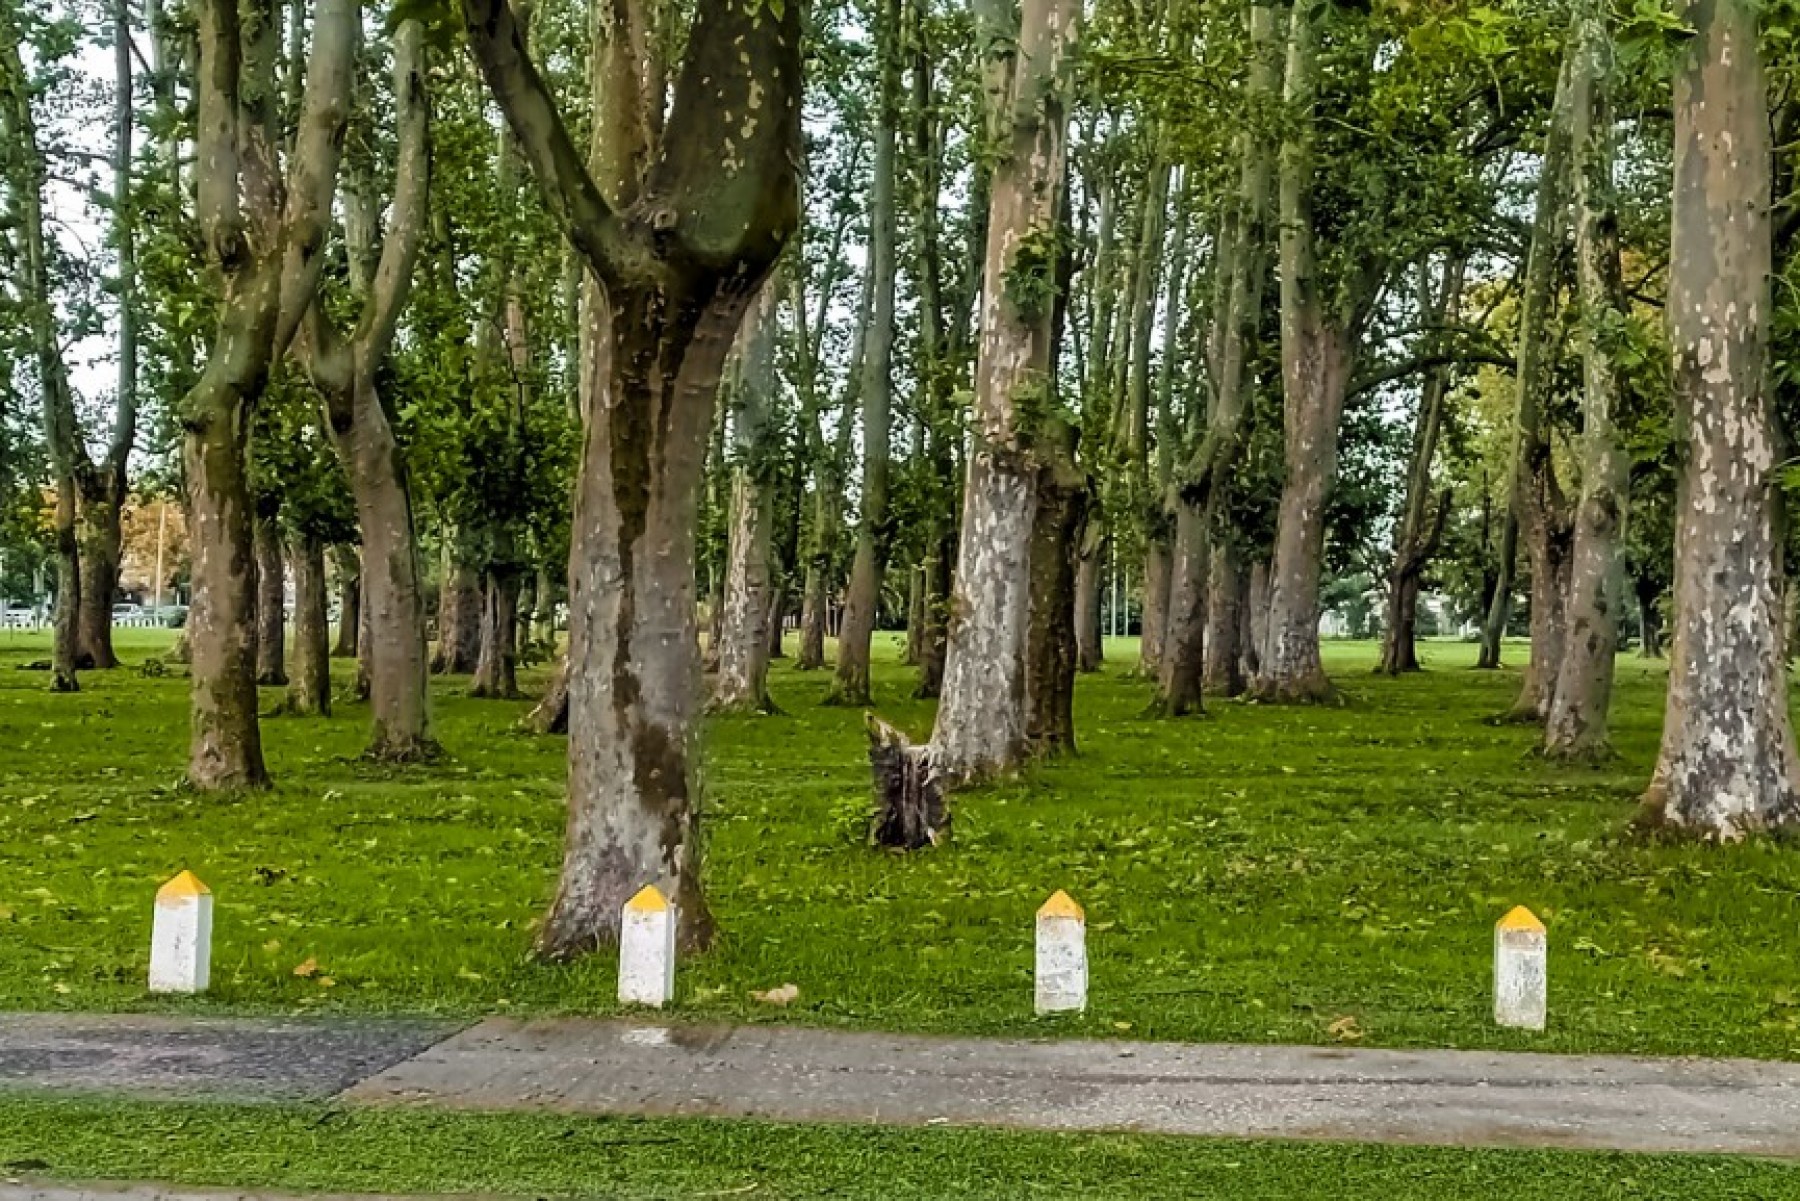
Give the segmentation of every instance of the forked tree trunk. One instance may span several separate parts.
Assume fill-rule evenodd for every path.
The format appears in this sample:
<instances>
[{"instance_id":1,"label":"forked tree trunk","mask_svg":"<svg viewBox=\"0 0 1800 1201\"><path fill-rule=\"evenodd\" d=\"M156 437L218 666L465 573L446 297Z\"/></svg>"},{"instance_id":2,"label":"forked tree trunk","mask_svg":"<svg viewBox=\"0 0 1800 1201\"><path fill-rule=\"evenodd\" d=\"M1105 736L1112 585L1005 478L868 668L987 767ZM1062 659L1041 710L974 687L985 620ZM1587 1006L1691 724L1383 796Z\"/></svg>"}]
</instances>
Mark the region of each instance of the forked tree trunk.
<instances>
[{"instance_id":1,"label":"forked tree trunk","mask_svg":"<svg viewBox=\"0 0 1800 1201\"><path fill-rule=\"evenodd\" d=\"M286 559L276 516L258 514L253 527L253 552L256 574L255 610L256 618L256 684L263 686L284 686L287 682L285 663L286 604Z\"/></svg>"},{"instance_id":2,"label":"forked tree trunk","mask_svg":"<svg viewBox=\"0 0 1800 1201\"><path fill-rule=\"evenodd\" d=\"M1575 24L1576 52L1571 100L1577 256L1584 370L1581 495L1576 516L1565 603L1566 628L1546 723L1544 752L1555 758L1593 758L1609 752L1607 717L1611 698L1620 613L1626 601L1622 544L1629 484L1629 458L1618 436L1614 419L1621 386L1611 343L1627 320L1613 184L1613 119L1610 99L1611 45L1605 19L1592 0L1581 8Z\"/></svg>"},{"instance_id":3,"label":"forked tree trunk","mask_svg":"<svg viewBox=\"0 0 1800 1201\"><path fill-rule=\"evenodd\" d=\"M357 658L358 652L362 592L360 551L356 547L344 545L334 548L339 590L339 613L335 643L331 653L333 658Z\"/></svg>"},{"instance_id":4,"label":"forked tree trunk","mask_svg":"<svg viewBox=\"0 0 1800 1201\"><path fill-rule=\"evenodd\" d=\"M1234 698L1243 693L1248 683L1243 671L1244 588L1245 580L1240 552L1232 539L1214 539L1207 593L1207 629L1205 639L1204 692Z\"/></svg>"},{"instance_id":5,"label":"forked tree trunk","mask_svg":"<svg viewBox=\"0 0 1800 1201\"><path fill-rule=\"evenodd\" d=\"M730 393L735 409L733 427L737 460L733 468L726 570L720 629L719 666L710 707L717 712L769 712L774 708L768 692L770 602L773 598L770 559L774 516L773 455L771 419L776 383L775 347L780 289L773 281L760 294L739 335L738 368Z\"/></svg>"},{"instance_id":6,"label":"forked tree trunk","mask_svg":"<svg viewBox=\"0 0 1800 1201\"><path fill-rule=\"evenodd\" d=\"M299 534L290 542L290 556L294 578L294 647L285 709L292 714L329 716L330 710L329 631L324 545L318 538Z\"/></svg>"},{"instance_id":7,"label":"forked tree trunk","mask_svg":"<svg viewBox=\"0 0 1800 1201\"><path fill-rule=\"evenodd\" d=\"M580 332L583 436L572 518L569 602L569 802L561 880L536 942L540 955L563 960L617 940L622 905L646 884L656 883L677 907L685 944L704 945L712 928L700 885L695 711L700 687L694 596L697 502L720 376L741 319L798 221L800 14L798 5L753 8L723 0L699 0L671 104L640 54L649 27L639 5L622 2L596 35L594 172L583 166L509 7L498 0L464 0L465 27L479 64L546 198L590 268Z\"/></svg>"},{"instance_id":8,"label":"forked tree trunk","mask_svg":"<svg viewBox=\"0 0 1800 1201\"><path fill-rule=\"evenodd\" d=\"M1676 10L1696 32L1679 51L1674 84L1675 141L1671 263L1668 305L1678 434L1684 453L1676 510L1674 648L1660 754L1645 801L1648 810L1670 824L1727 840L1800 817L1800 780L1789 708L1781 622L1777 429L1767 374L1772 295L1771 148L1766 89L1759 51L1758 6L1746 0L1688 0Z\"/></svg>"}]
</instances>

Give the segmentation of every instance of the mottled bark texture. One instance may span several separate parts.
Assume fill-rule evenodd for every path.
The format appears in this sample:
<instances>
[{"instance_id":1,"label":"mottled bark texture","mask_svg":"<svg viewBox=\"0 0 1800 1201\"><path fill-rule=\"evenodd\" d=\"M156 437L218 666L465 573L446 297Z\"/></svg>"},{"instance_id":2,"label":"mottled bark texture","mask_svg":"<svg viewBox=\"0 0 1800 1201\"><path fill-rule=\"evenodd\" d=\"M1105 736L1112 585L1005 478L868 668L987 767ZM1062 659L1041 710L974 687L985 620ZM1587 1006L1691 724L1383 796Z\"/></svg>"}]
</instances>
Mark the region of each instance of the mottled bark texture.
<instances>
[{"instance_id":1,"label":"mottled bark texture","mask_svg":"<svg viewBox=\"0 0 1800 1201\"><path fill-rule=\"evenodd\" d=\"M861 376L863 463L860 523L839 634L837 663L828 703L861 706L871 704L870 656L893 534L890 500L890 438L896 278L897 207L896 141L899 120L900 0L878 0L874 36L878 67L878 104L870 204L870 239L868 269L874 283L862 361L856 367Z\"/></svg>"},{"instance_id":2,"label":"mottled bark texture","mask_svg":"<svg viewBox=\"0 0 1800 1201\"><path fill-rule=\"evenodd\" d=\"M722 600L718 671L709 708L722 712L771 712L774 707L767 688L773 584L771 568L771 538L774 522L775 476L779 466L779 430L773 420L777 382L775 356L780 288L775 280L763 287L739 334L736 366L729 390L734 444L726 572Z\"/></svg>"},{"instance_id":3,"label":"mottled bark texture","mask_svg":"<svg viewBox=\"0 0 1800 1201\"><path fill-rule=\"evenodd\" d=\"M569 711L568 669L567 659L558 659L549 683L544 694L526 717L525 722L526 727L540 734L567 734Z\"/></svg>"},{"instance_id":4,"label":"mottled bark texture","mask_svg":"<svg viewBox=\"0 0 1800 1201\"><path fill-rule=\"evenodd\" d=\"M253 551L256 573L255 605L256 621L256 683L262 686L283 686L287 684L285 651L287 590L286 581L286 554L276 512L258 513L253 526Z\"/></svg>"},{"instance_id":5,"label":"mottled bark texture","mask_svg":"<svg viewBox=\"0 0 1800 1201\"><path fill-rule=\"evenodd\" d=\"M1077 656L1078 670L1083 673L1098 672L1105 660L1102 620L1102 596L1107 549L1107 542L1096 521L1090 521L1090 534L1083 539L1078 558L1074 621L1077 641Z\"/></svg>"},{"instance_id":6,"label":"mottled bark texture","mask_svg":"<svg viewBox=\"0 0 1800 1201\"><path fill-rule=\"evenodd\" d=\"M478 698L513 699L519 696L516 674L518 651L519 604L521 576L508 564L489 571L486 575L482 598L482 612L479 630L479 648L476 666L471 678L470 695Z\"/></svg>"},{"instance_id":7,"label":"mottled bark texture","mask_svg":"<svg viewBox=\"0 0 1800 1201\"><path fill-rule=\"evenodd\" d=\"M1248 590L1247 644L1244 649L1244 667L1247 678L1253 680L1260 671L1263 651L1268 635L1268 610L1271 587L1269 559L1259 558L1253 562L1249 573Z\"/></svg>"},{"instance_id":8,"label":"mottled bark texture","mask_svg":"<svg viewBox=\"0 0 1800 1201\"><path fill-rule=\"evenodd\" d=\"M1053 331L1070 80L1067 55L1075 37L1079 6L1067 0L1027 0L1016 20L1007 4L984 2L977 12L988 48L983 74L989 136L1002 151L992 173L969 462L942 693L929 751L932 771L950 786L1012 769L1027 755L1031 736L1027 668L1034 582L1055 587L1060 595L1041 597L1044 629L1044 654L1058 657L1039 672L1046 749L1065 736L1062 697L1062 642L1073 635L1073 543L1039 546L1040 570L1034 568L1034 527L1048 540L1079 534L1085 511L1085 484L1073 469L1073 437L1053 416Z\"/></svg>"},{"instance_id":9,"label":"mottled bark texture","mask_svg":"<svg viewBox=\"0 0 1800 1201\"><path fill-rule=\"evenodd\" d=\"M363 545L354 606L349 599L352 581L346 579L343 630L358 629L358 688L369 698L369 755L382 760L415 760L436 753L430 717L425 608L407 457L394 428L396 417L380 388L396 328L407 303L425 229L430 172L430 121L425 34L416 20L404 20L394 32L394 123L398 137L391 205L379 249L374 244L373 223L350 223L351 259L366 266L355 273L361 302L354 327L341 329L315 303L301 327L301 361L323 404L327 430L350 485ZM348 189L355 208L374 209L373 201ZM356 565L347 555L339 564Z\"/></svg>"},{"instance_id":10,"label":"mottled bark texture","mask_svg":"<svg viewBox=\"0 0 1800 1201\"><path fill-rule=\"evenodd\" d=\"M253 787L267 783L256 710L255 564L252 546L253 515L245 470L245 439L274 357L285 351L315 289L344 138L359 11L349 0L320 0L314 11L310 57L294 140L284 177L277 165L274 78L276 21L265 0L245 8L229 0L208 0L198 5L199 55L196 148L196 210L219 300L211 351L200 378L178 405L192 545L193 597L187 624L192 655L192 720L188 780L202 789Z\"/></svg>"},{"instance_id":11,"label":"mottled bark texture","mask_svg":"<svg viewBox=\"0 0 1800 1201\"><path fill-rule=\"evenodd\" d=\"M290 539L289 557L294 579L294 644L284 709L292 714L329 716L330 711L329 628L324 546L315 536L301 534Z\"/></svg>"},{"instance_id":12,"label":"mottled bark texture","mask_svg":"<svg viewBox=\"0 0 1800 1201\"><path fill-rule=\"evenodd\" d=\"M1521 529L1532 521L1534 498L1543 487L1550 462L1549 442L1545 432L1545 404L1553 379L1547 324L1555 301L1558 262L1566 239L1570 152L1569 119L1572 55L1565 55L1546 133L1520 309L1515 378L1518 396L1515 406L1507 508L1501 535L1495 585L1491 593L1478 666L1492 670L1501 666L1501 647L1511 610L1513 578ZM1552 549L1540 538L1539 554L1548 561Z\"/></svg>"},{"instance_id":13,"label":"mottled bark texture","mask_svg":"<svg viewBox=\"0 0 1800 1201\"><path fill-rule=\"evenodd\" d=\"M559 888L536 938L540 955L564 960L617 940L621 905L645 884L655 883L677 904L686 945L708 942L712 924L701 892L695 719L700 686L695 607L695 518L719 380L738 327L798 220L800 7L699 0L671 103L666 101L646 13L630 0L598 11L593 44L594 137L587 163L576 148L505 0L464 0L465 23L477 61L553 214L583 257L588 272L581 317L582 442L572 521L569 593L569 803Z\"/></svg>"},{"instance_id":14,"label":"mottled bark texture","mask_svg":"<svg viewBox=\"0 0 1800 1201\"><path fill-rule=\"evenodd\" d=\"M1584 379L1582 436L1580 442L1581 492L1575 519L1564 612L1566 628L1545 730L1544 752L1554 758L1594 758L1608 753L1608 724L1621 609L1627 603L1623 551L1630 463L1614 422L1622 387L1613 349L1625 331L1627 318L1613 177L1613 111L1610 99L1612 60L1610 36L1597 0L1585 0L1575 20L1576 59L1572 71L1571 104L1576 246Z\"/></svg>"},{"instance_id":15,"label":"mottled bark texture","mask_svg":"<svg viewBox=\"0 0 1800 1201\"><path fill-rule=\"evenodd\" d=\"M1789 713L1781 624L1777 430L1768 378L1772 259L1770 204L1772 153L1755 5L1747 0L1683 0L1676 12L1696 33L1679 49L1674 86L1675 141L1669 305L1678 440L1683 455L1675 518L1674 649L1660 755L1645 800L1647 811L1671 825L1728 840L1800 817L1800 781Z\"/></svg>"}]
</instances>

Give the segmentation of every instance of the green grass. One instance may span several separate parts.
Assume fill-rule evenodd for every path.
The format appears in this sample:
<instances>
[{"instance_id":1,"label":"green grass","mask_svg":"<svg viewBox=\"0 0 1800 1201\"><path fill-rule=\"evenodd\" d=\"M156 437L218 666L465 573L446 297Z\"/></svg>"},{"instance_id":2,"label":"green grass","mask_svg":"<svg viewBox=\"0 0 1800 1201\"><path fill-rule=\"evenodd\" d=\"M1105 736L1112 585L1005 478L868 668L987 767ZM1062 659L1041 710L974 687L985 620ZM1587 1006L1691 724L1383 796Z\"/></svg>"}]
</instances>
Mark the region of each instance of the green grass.
<instances>
[{"instance_id":1,"label":"green grass","mask_svg":"<svg viewBox=\"0 0 1800 1201\"><path fill-rule=\"evenodd\" d=\"M986 1131L776 1125L718 1120L586 1120L537 1115L477 1116L385 1111L0 1100L0 1172L80 1179L151 1178L181 1184L403 1192L462 1192L619 1198L711 1197L868 1199L1025 1198L1149 1199L1400 1201L1704 1198L1761 1201L1800 1197L1800 1168L1766 1161L1534 1151L1459 1150L1179 1139L1124 1135L1064 1136Z\"/></svg>"},{"instance_id":2,"label":"green grass","mask_svg":"<svg viewBox=\"0 0 1800 1201\"><path fill-rule=\"evenodd\" d=\"M1083 754L1011 785L958 798L951 843L907 858L870 851L860 839L869 790L860 712L820 708L828 677L777 664L772 686L785 715L715 721L706 728L706 883L724 935L715 950L682 965L679 1015L966 1032L1046 1032L1174 1039L1320 1041L1347 1015L1368 1043L1800 1057L1800 850L1765 840L1732 847L1646 844L1627 825L1653 759L1663 681L1659 669L1622 659L1615 719L1620 758L1602 769L1556 767L1532 757L1533 731L1483 722L1512 698L1517 675L1468 671L1473 647L1430 644L1427 674L1392 682L1370 676L1373 647L1334 644L1327 659L1352 702L1343 708L1281 709L1218 703L1204 720L1143 720L1146 685L1124 675L1126 648L1078 693ZM436 685L444 763L392 771L360 761L366 713L348 704L332 720L276 718L264 723L276 792L223 800L178 790L186 738L185 680L90 672L79 696L48 695L43 675L11 668L44 653L41 638L0 635L0 1008L481 1013L613 1011L614 963L605 955L572 967L539 966L528 957L531 924L551 893L560 854L563 741L515 732L524 705L466 699L463 680ZM143 992L152 891L182 866L197 870L219 898L212 995L196 1002L153 999ZM1542 1035L1494 1031L1488 1016L1492 922L1514 902L1545 915L1552 935L1551 1029ZM1068 888L1089 910L1093 1002L1086 1017L1043 1024L1030 1016L1031 913L1055 887ZM876 678L881 711L922 734L930 720L888 644ZM773 1012L747 996L789 981L801 989L794 1007ZM161 644L134 632L123 651L133 665Z\"/></svg>"}]
</instances>

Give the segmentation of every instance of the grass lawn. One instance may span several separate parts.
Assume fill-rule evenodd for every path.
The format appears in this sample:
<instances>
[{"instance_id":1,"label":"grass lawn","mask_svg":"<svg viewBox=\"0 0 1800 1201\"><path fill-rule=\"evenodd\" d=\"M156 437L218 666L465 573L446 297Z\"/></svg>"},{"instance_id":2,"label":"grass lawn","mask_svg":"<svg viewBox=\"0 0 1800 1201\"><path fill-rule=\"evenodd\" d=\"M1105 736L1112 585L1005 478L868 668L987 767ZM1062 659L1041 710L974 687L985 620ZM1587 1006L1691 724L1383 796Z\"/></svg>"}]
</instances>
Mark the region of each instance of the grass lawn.
<instances>
[{"instance_id":1,"label":"grass lawn","mask_svg":"<svg viewBox=\"0 0 1800 1201\"><path fill-rule=\"evenodd\" d=\"M1125 676L1128 647L1078 692L1082 756L957 801L952 842L906 858L871 851L861 840L869 790L860 712L820 708L828 678L777 663L772 686L785 715L712 721L706 729L706 883L724 935L715 950L682 966L681 1015L953 1031L1111 1035L1161 1039L1325 1041L1330 1027L1366 1043L1800 1057L1800 848L1762 840L1731 847L1646 844L1626 826L1653 759L1662 689L1660 669L1623 659L1614 721L1621 758L1603 769L1553 767L1532 757L1533 731L1483 723L1512 697L1517 674L1468 671L1474 648L1445 642L1426 647L1427 673L1395 682L1370 676L1374 647L1332 644L1327 660L1352 702L1343 708L1280 709L1218 703L1203 720L1143 720L1148 685ZM468 700L462 679L436 683L443 763L392 771L359 761L367 714L347 703L333 719L270 718L264 727L276 791L226 800L181 792L186 681L139 674L162 634L124 632L124 670L87 674L79 696L50 696L44 674L12 669L47 652L41 635L0 634L0 1008L481 1013L613 1011L614 962L546 968L527 956L532 923L550 895L560 854L563 741L515 732L524 704ZM151 897L158 882L190 866L218 895L213 994L200 1001L155 1000L144 993ZM1515 902L1536 908L1552 931L1551 1028L1543 1036L1493 1030L1489 1019L1492 922ZM1055 887L1068 888L1089 910L1093 1004L1084 1018L1044 1023L1031 1017L1031 913ZM888 643L876 677L881 711L922 735L930 720ZM790 981L801 990L791 1009L768 1011L747 996Z\"/></svg>"},{"instance_id":2,"label":"grass lawn","mask_svg":"<svg viewBox=\"0 0 1800 1201\"><path fill-rule=\"evenodd\" d=\"M710 1120L581 1120L531 1115L479 1116L305 1108L130 1105L0 1100L0 1172L80 1178L152 1178L173 1183L398 1192L465 1192L600 1198L738 1197L767 1198L822 1197L884 1201L1023 1198L1150 1199L1382 1201L1632 1199L1771 1201L1800 1197L1800 1167L1769 1162L1708 1157L1644 1157L1564 1152L1460 1150L1224 1141L1127 1136L1059 1136L981 1131L774 1125Z\"/></svg>"}]
</instances>

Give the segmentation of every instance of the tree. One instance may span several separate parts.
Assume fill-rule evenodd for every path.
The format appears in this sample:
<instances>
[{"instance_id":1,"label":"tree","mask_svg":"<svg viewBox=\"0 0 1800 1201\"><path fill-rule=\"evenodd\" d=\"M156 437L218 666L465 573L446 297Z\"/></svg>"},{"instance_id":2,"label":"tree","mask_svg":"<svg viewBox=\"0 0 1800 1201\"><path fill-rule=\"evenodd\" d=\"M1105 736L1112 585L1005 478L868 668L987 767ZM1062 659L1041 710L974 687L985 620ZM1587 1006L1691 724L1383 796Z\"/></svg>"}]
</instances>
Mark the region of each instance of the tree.
<instances>
[{"instance_id":1,"label":"tree","mask_svg":"<svg viewBox=\"0 0 1800 1201\"><path fill-rule=\"evenodd\" d=\"M292 152L283 173L277 154L275 13L268 0L241 7L232 0L207 0L200 5L196 210L217 292L217 323L206 367L179 407L193 549L193 599L187 628L192 659L190 782L201 789L257 787L267 784L256 706L255 575L245 441L272 363L287 347L316 286L347 115L358 8L346 0L318 0L312 27L312 46Z\"/></svg>"},{"instance_id":2,"label":"tree","mask_svg":"<svg viewBox=\"0 0 1800 1201\"><path fill-rule=\"evenodd\" d=\"M28 75L22 53L24 38L21 15L9 0L0 3L0 87L5 90L0 132L5 134L7 179L23 240L22 269L17 285L17 304L25 311L40 395L45 447L48 453L54 497L53 528L57 567L51 689L60 692L78 691L80 580L77 531L77 459L81 454L75 410L51 280L51 245L46 235L43 204L47 167L32 104L38 84Z\"/></svg>"},{"instance_id":3,"label":"tree","mask_svg":"<svg viewBox=\"0 0 1800 1201\"><path fill-rule=\"evenodd\" d=\"M405 760L428 756L435 748L430 721L423 602L409 464L397 434L394 408L381 386L400 316L407 305L424 230L430 174L429 121L424 30L416 19L399 24L393 39L393 91L398 144L390 215L377 251L374 205L360 179L345 189L347 278L357 306L354 327L344 331L318 300L309 306L298 343L300 361L319 396L325 425L350 484L362 545L361 570L356 579L359 616L368 628L366 656L372 724L369 754L380 759Z\"/></svg>"},{"instance_id":4,"label":"tree","mask_svg":"<svg viewBox=\"0 0 1800 1201\"><path fill-rule=\"evenodd\" d=\"M1677 11L1694 33L1678 53L1674 88L1675 144L1668 315L1673 354L1678 444L1683 452L1675 526L1674 636L1668 700L1658 761L1644 801L1647 812L1664 823L1728 840L1800 818L1800 767L1788 711L1779 579L1777 450L1768 371L1772 259L1770 201L1773 158L1755 4L1742 0L1683 0Z\"/></svg>"},{"instance_id":5,"label":"tree","mask_svg":"<svg viewBox=\"0 0 1800 1201\"><path fill-rule=\"evenodd\" d=\"M859 370L863 436L863 470L860 523L839 638L838 659L829 703L866 706L871 700L869 672L872 635L878 621L883 583L893 540L890 512L890 446L897 228L896 145L899 120L900 0L879 0L874 22L879 98L875 141L868 266L873 288Z\"/></svg>"},{"instance_id":6,"label":"tree","mask_svg":"<svg viewBox=\"0 0 1800 1201\"><path fill-rule=\"evenodd\" d=\"M505 0L464 0L463 12L474 55L557 222L583 257L589 278L582 371L584 432L575 500L570 568L568 825L560 886L537 939L540 954L566 959L616 939L621 906L642 885L656 881L679 905L686 942L705 943L712 927L700 888L693 743L699 668L694 615L694 515L718 383L738 326L797 223L801 49L799 5L699 0L671 103L645 59L650 17L643 3L624 0L596 23L594 148L584 165Z\"/></svg>"},{"instance_id":7,"label":"tree","mask_svg":"<svg viewBox=\"0 0 1800 1201\"><path fill-rule=\"evenodd\" d=\"M942 695L929 753L932 771L945 782L960 782L1016 767L1027 751L1027 632L1033 588L1033 529L1040 512L1041 475L1073 457L1069 420L1058 410L1052 358L1053 314L1057 304L1069 84L1066 62L1075 38L1079 9L1060 0L1028 0L1019 12L1006 0L987 0L979 7L987 136L995 147L975 384L973 440L965 491ZM1054 536L1039 552L1057 555L1061 544Z\"/></svg>"},{"instance_id":8,"label":"tree","mask_svg":"<svg viewBox=\"0 0 1800 1201\"><path fill-rule=\"evenodd\" d=\"M1557 758L1593 758L1608 752L1607 725L1621 612L1626 602L1623 534L1628 496L1629 462L1616 425L1622 383L1616 356L1628 333L1613 172L1612 48L1605 18L1598 5L1585 0L1575 19L1570 101L1575 231L1584 386L1581 462L1582 486L1575 518L1565 610L1567 627L1546 722L1544 752Z\"/></svg>"}]
</instances>

